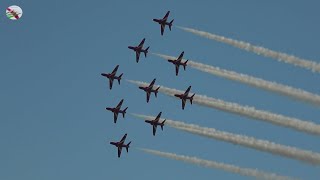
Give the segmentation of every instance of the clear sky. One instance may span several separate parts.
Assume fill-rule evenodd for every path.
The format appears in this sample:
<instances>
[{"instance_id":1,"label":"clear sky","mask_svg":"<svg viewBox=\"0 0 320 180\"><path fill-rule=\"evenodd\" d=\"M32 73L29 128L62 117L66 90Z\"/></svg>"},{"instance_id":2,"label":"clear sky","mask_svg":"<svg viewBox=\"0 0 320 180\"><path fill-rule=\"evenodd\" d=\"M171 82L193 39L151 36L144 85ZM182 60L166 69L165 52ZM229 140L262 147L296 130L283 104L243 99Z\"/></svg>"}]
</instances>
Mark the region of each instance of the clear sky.
<instances>
[{"instance_id":1,"label":"clear sky","mask_svg":"<svg viewBox=\"0 0 320 180\"><path fill-rule=\"evenodd\" d=\"M14 0L1 0L0 5L0 47L1 51L0 66L0 180L38 180L75 179L79 180L126 179L247 179L247 177L218 170L205 168L144 153L133 148L142 147L165 151L233 164L244 167L254 168L305 179L320 179L320 168L297 161L235 145L185 133L168 127L153 137L151 126L129 115L124 119L119 117L118 124L113 124L113 115L105 110L105 106L114 106L124 97L123 107L129 106L128 112L155 116L161 110L164 117L254 137L314 151L320 153L320 137L307 134L213 109L187 104L185 110L181 110L181 102L161 94L156 99L152 96L149 105L145 101L145 94L135 86L124 81L121 85L115 84L113 90L109 91L107 81L99 74L103 72L109 72L119 63L118 73L124 72L124 78L149 82L155 77L160 85L184 90L191 84L193 92L290 116L308 120L320 124L320 108L279 95L211 75L189 68L176 77L172 65L155 56L142 57L138 65L135 61L134 53L126 46L136 45L144 38L151 51L176 56L185 50L185 58L195 59L204 63L304 89L320 95L320 75L312 72L251 53L223 44L199 37L175 28L160 37L160 27L151 19L163 17L167 10L172 11L169 19L174 18L175 25L194 28L241 40L316 61L320 63L320 50L319 1L272 1L258 2L253 0L235 1L116 1L94 0L87 1L37 0L22 1ZM117 149L108 143L119 139L128 132L127 140L132 142L128 155L124 150L121 158L117 159ZM19 5L23 10L23 17L18 21L11 21L5 15L5 8L11 5Z\"/></svg>"}]
</instances>

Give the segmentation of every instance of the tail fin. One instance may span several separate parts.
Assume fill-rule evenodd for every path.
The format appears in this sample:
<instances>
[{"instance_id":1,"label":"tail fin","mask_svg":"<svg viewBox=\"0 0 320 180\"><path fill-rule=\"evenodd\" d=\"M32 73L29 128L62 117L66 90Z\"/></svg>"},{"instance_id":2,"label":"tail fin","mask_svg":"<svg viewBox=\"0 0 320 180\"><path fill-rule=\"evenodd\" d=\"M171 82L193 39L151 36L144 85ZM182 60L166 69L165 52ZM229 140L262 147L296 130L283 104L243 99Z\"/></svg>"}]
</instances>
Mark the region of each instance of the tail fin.
<instances>
[{"instance_id":1,"label":"tail fin","mask_svg":"<svg viewBox=\"0 0 320 180\"><path fill-rule=\"evenodd\" d=\"M128 153L128 150L130 146L131 140L126 146L126 150Z\"/></svg>"},{"instance_id":2,"label":"tail fin","mask_svg":"<svg viewBox=\"0 0 320 180\"><path fill-rule=\"evenodd\" d=\"M144 52L145 57L147 57L148 50L150 47L150 46L146 48Z\"/></svg>"},{"instance_id":3,"label":"tail fin","mask_svg":"<svg viewBox=\"0 0 320 180\"><path fill-rule=\"evenodd\" d=\"M160 86L155 90L154 95L155 93L155 97L157 97L158 90L160 89Z\"/></svg>"},{"instance_id":4,"label":"tail fin","mask_svg":"<svg viewBox=\"0 0 320 180\"><path fill-rule=\"evenodd\" d=\"M169 23L169 28L171 32L171 30L172 24L174 20L174 19Z\"/></svg>"},{"instance_id":5,"label":"tail fin","mask_svg":"<svg viewBox=\"0 0 320 180\"><path fill-rule=\"evenodd\" d=\"M119 85L120 85L120 81L122 77L123 73L121 74L120 75L117 80L118 80Z\"/></svg>"},{"instance_id":6,"label":"tail fin","mask_svg":"<svg viewBox=\"0 0 320 180\"><path fill-rule=\"evenodd\" d=\"M183 67L185 71L186 69L186 68L188 60L184 62Z\"/></svg>"},{"instance_id":7,"label":"tail fin","mask_svg":"<svg viewBox=\"0 0 320 180\"><path fill-rule=\"evenodd\" d=\"M193 94L190 99L190 103L192 104L193 98L195 95L196 94Z\"/></svg>"},{"instance_id":8,"label":"tail fin","mask_svg":"<svg viewBox=\"0 0 320 180\"><path fill-rule=\"evenodd\" d=\"M123 117L124 119L125 117L126 111L128 108L127 106L123 111L122 113Z\"/></svg>"},{"instance_id":9,"label":"tail fin","mask_svg":"<svg viewBox=\"0 0 320 180\"><path fill-rule=\"evenodd\" d=\"M163 127L166 120L165 120L161 123L161 126L160 124L162 131L163 129Z\"/></svg>"}]
</instances>

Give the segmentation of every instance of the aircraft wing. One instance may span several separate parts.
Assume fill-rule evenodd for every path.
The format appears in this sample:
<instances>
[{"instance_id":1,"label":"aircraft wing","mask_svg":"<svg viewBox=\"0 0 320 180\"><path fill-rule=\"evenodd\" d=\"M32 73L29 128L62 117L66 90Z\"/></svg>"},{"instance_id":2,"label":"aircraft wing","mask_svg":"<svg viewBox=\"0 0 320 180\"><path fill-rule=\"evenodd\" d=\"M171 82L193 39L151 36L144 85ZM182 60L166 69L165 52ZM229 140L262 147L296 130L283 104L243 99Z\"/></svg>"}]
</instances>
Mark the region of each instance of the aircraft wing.
<instances>
[{"instance_id":1,"label":"aircraft wing","mask_svg":"<svg viewBox=\"0 0 320 180\"><path fill-rule=\"evenodd\" d=\"M122 149L121 145L119 148L118 146L118 158L120 158L122 150Z\"/></svg>"},{"instance_id":2,"label":"aircraft wing","mask_svg":"<svg viewBox=\"0 0 320 180\"><path fill-rule=\"evenodd\" d=\"M163 20L167 21L167 19L170 13L170 11L168 11L163 18Z\"/></svg>"},{"instance_id":3,"label":"aircraft wing","mask_svg":"<svg viewBox=\"0 0 320 180\"><path fill-rule=\"evenodd\" d=\"M163 35L165 27L165 24L161 24L161 35Z\"/></svg>"},{"instance_id":4,"label":"aircraft wing","mask_svg":"<svg viewBox=\"0 0 320 180\"><path fill-rule=\"evenodd\" d=\"M182 59L184 54L184 50L179 56L177 60L178 61L180 61L180 63Z\"/></svg>"},{"instance_id":5,"label":"aircraft wing","mask_svg":"<svg viewBox=\"0 0 320 180\"><path fill-rule=\"evenodd\" d=\"M179 64L175 64L176 75L178 75L179 71Z\"/></svg>"},{"instance_id":6,"label":"aircraft wing","mask_svg":"<svg viewBox=\"0 0 320 180\"><path fill-rule=\"evenodd\" d=\"M136 51L136 62L139 62L140 52L141 51Z\"/></svg>"},{"instance_id":7,"label":"aircraft wing","mask_svg":"<svg viewBox=\"0 0 320 180\"><path fill-rule=\"evenodd\" d=\"M155 83L156 79L152 79L154 80L150 83L149 88L151 89Z\"/></svg>"},{"instance_id":8,"label":"aircraft wing","mask_svg":"<svg viewBox=\"0 0 320 180\"><path fill-rule=\"evenodd\" d=\"M157 126L155 123L153 126L153 134L155 137Z\"/></svg>"},{"instance_id":9,"label":"aircraft wing","mask_svg":"<svg viewBox=\"0 0 320 180\"><path fill-rule=\"evenodd\" d=\"M122 99L118 104L116 108L116 109L120 109L124 100Z\"/></svg>"},{"instance_id":10,"label":"aircraft wing","mask_svg":"<svg viewBox=\"0 0 320 180\"><path fill-rule=\"evenodd\" d=\"M138 46L140 48L142 48L145 41L145 37L140 43Z\"/></svg>"},{"instance_id":11,"label":"aircraft wing","mask_svg":"<svg viewBox=\"0 0 320 180\"><path fill-rule=\"evenodd\" d=\"M114 112L114 123L118 122L117 121L118 116L118 112Z\"/></svg>"},{"instance_id":12,"label":"aircraft wing","mask_svg":"<svg viewBox=\"0 0 320 180\"><path fill-rule=\"evenodd\" d=\"M190 91L191 87L190 85L186 91L185 91L184 95L188 95Z\"/></svg>"},{"instance_id":13,"label":"aircraft wing","mask_svg":"<svg viewBox=\"0 0 320 180\"><path fill-rule=\"evenodd\" d=\"M121 143L125 143L124 142L127 136L127 134L125 134L120 141Z\"/></svg>"},{"instance_id":14,"label":"aircraft wing","mask_svg":"<svg viewBox=\"0 0 320 180\"><path fill-rule=\"evenodd\" d=\"M155 122L158 122L161 116L162 112L160 112L155 119Z\"/></svg>"},{"instance_id":15,"label":"aircraft wing","mask_svg":"<svg viewBox=\"0 0 320 180\"><path fill-rule=\"evenodd\" d=\"M114 79L113 78L109 78L109 86L111 90L113 85L113 81Z\"/></svg>"},{"instance_id":16,"label":"aircraft wing","mask_svg":"<svg viewBox=\"0 0 320 180\"><path fill-rule=\"evenodd\" d=\"M151 92L150 94L150 91L147 91L146 94L146 99L148 103L149 101Z\"/></svg>"},{"instance_id":17,"label":"aircraft wing","mask_svg":"<svg viewBox=\"0 0 320 180\"><path fill-rule=\"evenodd\" d=\"M186 99L182 99L182 109L186 108L185 107L186 101Z\"/></svg>"},{"instance_id":18,"label":"aircraft wing","mask_svg":"<svg viewBox=\"0 0 320 180\"><path fill-rule=\"evenodd\" d=\"M119 65L117 65L114 69L111 74L114 75L115 75L119 67Z\"/></svg>"}]
</instances>

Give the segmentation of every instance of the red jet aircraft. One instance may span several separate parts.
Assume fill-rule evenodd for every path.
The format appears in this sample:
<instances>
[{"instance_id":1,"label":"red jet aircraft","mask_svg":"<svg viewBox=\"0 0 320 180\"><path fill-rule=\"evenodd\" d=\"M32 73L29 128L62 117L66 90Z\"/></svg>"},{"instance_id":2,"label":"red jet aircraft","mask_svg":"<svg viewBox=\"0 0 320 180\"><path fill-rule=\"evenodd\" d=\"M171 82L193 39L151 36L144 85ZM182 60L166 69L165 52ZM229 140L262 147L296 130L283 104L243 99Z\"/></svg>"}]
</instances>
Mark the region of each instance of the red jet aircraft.
<instances>
[{"instance_id":1,"label":"red jet aircraft","mask_svg":"<svg viewBox=\"0 0 320 180\"><path fill-rule=\"evenodd\" d=\"M150 94L153 92L155 95L156 98L157 96L158 91L160 88L159 86L157 89L153 89L154 84L156 80L157 79L153 79L153 80L150 84L150 85L145 87L139 86L139 89L141 89L146 92L146 99L148 104L150 98Z\"/></svg>"},{"instance_id":2,"label":"red jet aircraft","mask_svg":"<svg viewBox=\"0 0 320 180\"><path fill-rule=\"evenodd\" d=\"M145 37L140 43L138 46L128 46L128 48L133 50L134 52L135 50L136 56L136 60L137 64L139 62L140 54L142 51L144 54L146 58L147 56L148 50L150 46L145 49L143 49L144 41L145 43Z\"/></svg>"},{"instance_id":3,"label":"red jet aircraft","mask_svg":"<svg viewBox=\"0 0 320 180\"><path fill-rule=\"evenodd\" d=\"M121 76L116 76L116 73L118 69L119 65L117 65L112 72L113 73L101 73L101 75L109 79L109 88L112 89L114 79L117 79L120 86L120 81L122 77L123 73L121 74L119 75Z\"/></svg>"},{"instance_id":4,"label":"red jet aircraft","mask_svg":"<svg viewBox=\"0 0 320 180\"><path fill-rule=\"evenodd\" d=\"M191 95L193 96L188 96L189 94L189 92L191 88L191 86L189 86L187 90L186 90L184 94L174 94L174 96L180 98L182 101L182 109L184 109L185 105L187 100L189 99L191 104L192 104L193 98L195 94Z\"/></svg>"},{"instance_id":5,"label":"red jet aircraft","mask_svg":"<svg viewBox=\"0 0 320 180\"><path fill-rule=\"evenodd\" d=\"M156 130L158 125L160 125L160 126L163 131L163 127L166 120L162 121L161 123L159 122L162 112L160 112L154 120L145 120L145 122L151 124L153 127L153 136L155 136Z\"/></svg>"},{"instance_id":6,"label":"red jet aircraft","mask_svg":"<svg viewBox=\"0 0 320 180\"><path fill-rule=\"evenodd\" d=\"M118 158L120 158L123 146L124 148L125 146L127 153L130 146L131 140L128 144L124 144L124 142L127 136L127 134L125 134L119 142L110 142L110 144L116 146L118 149Z\"/></svg>"},{"instance_id":7,"label":"red jet aircraft","mask_svg":"<svg viewBox=\"0 0 320 180\"><path fill-rule=\"evenodd\" d=\"M179 72L179 69L180 65L183 66L184 70L186 70L186 68L188 60L187 60L183 63L182 64L182 60L184 53L184 51L183 51L178 58L179 59L174 60L168 59L168 62L173 63L175 65L176 75L177 76Z\"/></svg>"},{"instance_id":8,"label":"red jet aircraft","mask_svg":"<svg viewBox=\"0 0 320 180\"><path fill-rule=\"evenodd\" d=\"M153 21L159 23L161 26L161 35L163 35L164 31L166 25L169 26L170 32L171 30L172 24L174 20L175 19L171 20L173 21L167 22L168 17L170 13L170 11L168 11L165 16L161 19L153 19Z\"/></svg>"},{"instance_id":9,"label":"red jet aircraft","mask_svg":"<svg viewBox=\"0 0 320 180\"><path fill-rule=\"evenodd\" d=\"M113 108L107 107L106 110L108 110L114 113L114 123L118 122L117 121L118 115L120 112L123 116L124 119L125 115L125 114L128 107L127 107L123 110L120 109L122 104L124 100L122 99L115 108Z\"/></svg>"}]
</instances>

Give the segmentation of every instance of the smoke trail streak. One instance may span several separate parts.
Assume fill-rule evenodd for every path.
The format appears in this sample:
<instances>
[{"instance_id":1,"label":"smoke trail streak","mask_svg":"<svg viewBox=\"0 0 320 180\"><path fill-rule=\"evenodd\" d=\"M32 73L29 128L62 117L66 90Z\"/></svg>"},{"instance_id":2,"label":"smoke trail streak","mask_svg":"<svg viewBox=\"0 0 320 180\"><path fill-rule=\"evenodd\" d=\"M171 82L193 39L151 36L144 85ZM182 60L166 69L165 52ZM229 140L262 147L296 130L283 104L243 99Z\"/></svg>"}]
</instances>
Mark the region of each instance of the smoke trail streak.
<instances>
[{"instance_id":1,"label":"smoke trail streak","mask_svg":"<svg viewBox=\"0 0 320 180\"><path fill-rule=\"evenodd\" d=\"M249 176L254 177L259 179L274 180L290 180L294 178L292 178L278 175L274 173L270 173L255 169L246 168L242 168L234 165L222 163L219 162L206 160L197 158L198 157L192 157L165 152L163 152L155 150L143 148L137 148L140 150L147 153L171 159L185 162L202 166L210 168L219 169L229 172L242 175L245 176Z\"/></svg>"},{"instance_id":2,"label":"smoke trail streak","mask_svg":"<svg viewBox=\"0 0 320 180\"><path fill-rule=\"evenodd\" d=\"M270 57L277 60L281 62L281 61L311 70L314 72L320 72L320 64L313 61L300 58L294 56L279 52L268 49L260 46L256 46L249 43L232 39L221 36L214 34L190 28L183 27L177 26L179 28L185 31L210 39L227 44L231 45L238 48L248 51L253 52L259 55L262 55L266 57Z\"/></svg>"},{"instance_id":3,"label":"smoke trail streak","mask_svg":"<svg viewBox=\"0 0 320 180\"><path fill-rule=\"evenodd\" d=\"M257 110L253 107L245 106L240 105L236 103L228 102L221 100L212 98L202 95L195 95L193 102L196 104L229 112L237 114L254 119L265 121L273 124L282 126L294 129L300 131L316 135L320 135L320 125L313 123L314 122L305 121L295 118L284 116L279 114L275 114L270 112L261 110ZM185 92L178 90L160 86L159 92L161 92L174 98L174 94L180 94ZM128 80L127 81L134 84L141 86L146 86L150 84L138 81Z\"/></svg>"},{"instance_id":4,"label":"smoke trail streak","mask_svg":"<svg viewBox=\"0 0 320 180\"><path fill-rule=\"evenodd\" d=\"M204 64L189 60L187 65L198 70L218 76L226 78L231 80L236 81L250 85L256 87L270 91L278 93L283 95L314 104L320 106L320 96L316 94L311 93L301 89L295 88L285 85L274 82L268 81L258 78L243 74L232 71L230 71L216 67ZM164 55L163 54L151 53L158 56L164 59L176 59L176 57Z\"/></svg>"},{"instance_id":5,"label":"smoke trail streak","mask_svg":"<svg viewBox=\"0 0 320 180\"><path fill-rule=\"evenodd\" d=\"M271 153L275 155L279 155L285 157L298 160L314 165L320 165L320 154L311 151L298 149L294 147L287 146L279 144L265 140L256 139L252 137L217 130L213 128L202 127L197 125L184 123L183 122L175 121L167 119L165 124L176 129L188 132L194 134L222 141L228 142L233 144L240 145L250 148L256 149L257 150ZM133 115L141 119L153 119L156 117L134 114Z\"/></svg>"}]
</instances>

